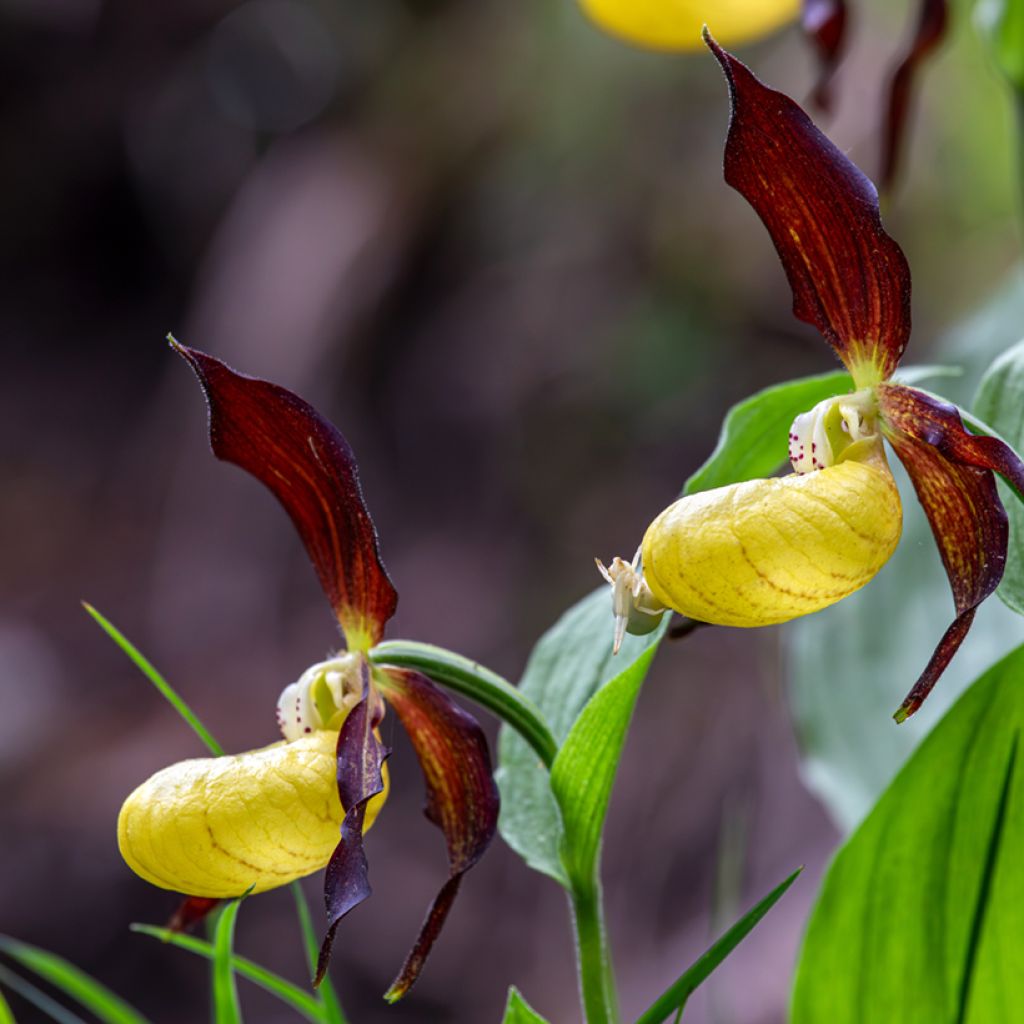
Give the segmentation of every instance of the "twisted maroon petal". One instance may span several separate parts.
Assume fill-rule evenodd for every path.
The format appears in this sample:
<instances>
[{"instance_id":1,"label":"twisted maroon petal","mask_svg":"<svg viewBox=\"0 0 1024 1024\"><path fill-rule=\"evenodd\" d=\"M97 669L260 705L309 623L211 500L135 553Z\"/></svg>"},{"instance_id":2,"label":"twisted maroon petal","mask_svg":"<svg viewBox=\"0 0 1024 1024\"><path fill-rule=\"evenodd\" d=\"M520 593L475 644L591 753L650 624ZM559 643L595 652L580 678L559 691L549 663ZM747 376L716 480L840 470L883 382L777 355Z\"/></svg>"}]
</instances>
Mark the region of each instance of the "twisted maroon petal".
<instances>
[{"instance_id":1,"label":"twisted maroon petal","mask_svg":"<svg viewBox=\"0 0 1024 1024\"><path fill-rule=\"evenodd\" d=\"M326 869L324 894L328 918L328 928L320 950L314 984L318 987L326 974L337 927L344 916L371 895L363 837L364 819L369 801L384 790L383 765L390 752L377 737L376 730L382 719L383 707L370 685L369 666L364 660L361 667L363 675L363 697L346 718L339 733L337 748L337 774L339 798L345 813L342 823L340 840Z\"/></svg>"},{"instance_id":2,"label":"twisted maroon petal","mask_svg":"<svg viewBox=\"0 0 1024 1024\"><path fill-rule=\"evenodd\" d=\"M175 932L184 932L203 920L223 901L218 898L213 898L193 896L186 896L175 911L167 925L168 930Z\"/></svg>"},{"instance_id":3,"label":"twisted maroon petal","mask_svg":"<svg viewBox=\"0 0 1024 1024\"><path fill-rule=\"evenodd\" d=\"M806 35L813 43L818 53L820 70L812 96L814 102L823 110L829 110L831 106L831 81L840 57L845 37L848 15L846 0L802 0L802 26Z\"/></svg>"},{"instance_id":4,"label":"twisted maroon petal","mask_svg":"<svg viewBox=\"0 0 1024 1024\"><path fill-rule=\"evenodd\" d=\"M1008 540L1008 519L997 493L994 472L1002 474L1020 493L1024 493L1024 465L1014 451L996 438L968 433L955 406L909 387L886 383L877 389L883 429L910 476L930 524L952 589L956 615L922 674L896 713L896 721L903 721L920 707L966 636L978 605L996 590L1004 572Z\"/></svg>"},{"instance_id":5,"label":"twisted maroon petal","mask_svg":"<svg viewBox=\"0 0 1024 1024\"><path fill-rule=\"evenodd\" d=\"M890 189L898 171L907 118L915 79L921 67L942 42L948 26L949 14L946 0L921 0L916 30L907 49L890 79L881 159L880 184L885 192Z\"/></svg>"},{"instance_id":6,"label":"twisted maroon petal","mask_svg":"<svg viewBox=\"0 0 1024 1024\"><path fill-rule=\"evenodd\" d=\"M867 177L814 126L803 110L786 95L763 86L741 62L722 49L705 31L705 39L726 74L733 103L725 154L725 180L748 200L768 229L794 293L794 315L818 328L853 375L858 388L875 384L892 375L906 346L910 330L910 272L901 249L882 229L876 190Z\"/></svg>"},{"instance_id":7,"label":"twisted maroon petal","mask_svg":"<svg viewBox=\"0 0 1024 1024\"><path fill-rule=\"evenodd\" d=\"M242 467L272 491L291 517L344 632L350 649L363 651L379 641L397 603L397 595L381 561L374 527L362 495L355 458L343 435L305 401L281 386L237 373L216 358L173 342L175 349L191 364L208 400L210 443L216 457Z\"/></svg>"},{"instance_id":8,"label":"twisted maroon petal","mask_svg":"<svg viewBox=\"0 0 1024 1024\"><path fill-rule=\"evenodd\" d=\"M423 771L427 790L426 817L443 832L448 850L449 876L430 907L419 936L385 998L393 1003L403 997L418 977L451 908L464 874L479 860L495 834L499 809L499 794L493 778L487 741L477 722L425 676L412 670L387 667L381 673L377 684L397 714L409 736Z\"/></svg>"}]
</instances>

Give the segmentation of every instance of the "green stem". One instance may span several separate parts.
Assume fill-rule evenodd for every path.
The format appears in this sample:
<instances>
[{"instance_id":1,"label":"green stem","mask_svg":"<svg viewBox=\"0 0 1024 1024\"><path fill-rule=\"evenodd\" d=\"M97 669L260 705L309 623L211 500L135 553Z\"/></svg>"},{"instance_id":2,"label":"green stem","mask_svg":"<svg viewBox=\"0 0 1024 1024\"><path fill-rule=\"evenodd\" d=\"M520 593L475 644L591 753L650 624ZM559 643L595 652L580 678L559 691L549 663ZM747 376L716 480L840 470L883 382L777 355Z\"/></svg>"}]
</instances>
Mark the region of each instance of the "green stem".
<instances>
[{"instance_id":1,"label":"green stem","mask_svg":"<svg viewBox=\"0 0 1024 1024\"><path fill-rule=\"evenodd\" d=\"M369 653L370 661L381 667L392 666L418 670L434 681L478 703L518 732L535 751L549 770L559 747L539 708L506 680L470 659L433 645L408 641L387 641L376 646Z\"/></svg>"},{"instance_id":2,"label":"green stem","mask_svg":"<svg viewBox=\"0 0 1024 1024\"><path fill-rule=\"evenodd\" d=\"M605 928L601 884L596 881L582 885L574 883L569 893L575 933L581 1000L587 1024L619 1024L620 1017L610 952Z\"/></svg>"}]
</instances>

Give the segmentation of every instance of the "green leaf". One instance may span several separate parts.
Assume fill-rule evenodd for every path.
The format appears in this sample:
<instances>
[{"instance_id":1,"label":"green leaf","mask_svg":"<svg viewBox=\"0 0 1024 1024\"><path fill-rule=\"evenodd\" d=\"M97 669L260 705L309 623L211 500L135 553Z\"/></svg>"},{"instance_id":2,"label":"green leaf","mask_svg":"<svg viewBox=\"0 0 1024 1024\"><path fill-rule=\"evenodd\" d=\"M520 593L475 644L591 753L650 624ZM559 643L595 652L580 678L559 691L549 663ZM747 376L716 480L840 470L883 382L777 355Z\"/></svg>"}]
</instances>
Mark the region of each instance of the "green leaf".
<instances>
[{"instance_id":1,"label":"green leaf","mask_svg":"<svg viewBox=\"0 0 1024 1024\"><path fill-rule=\"evenodd\" d=\"M294 881L290 886L295 902L309 975L311 979L315 976L319 952L319 942L313 926L308 903L300 881ZM334 986L329 976L325 975L317 991L322 1005L321 1019L326 1024L348 1024Z\"/></svg>"},{"instance_id":2,"label":"green leaf","mask_svg":"<svg viewBox=\"0 0 1024 1024\"><path fill-rule=\"evenodd\" d=\"M83 606L87 612L148 679L158 691L172 706L193 730L214 756L221 756L225 752L192 710L148 660L141 653L120 631L90 604L82 602Z\"/></svg>"},{"instance_id":3,"label":"green leaf","mask_svg":"<svg viewBox=\"0 0 1024 1024\"><path fill-rule=\"evenodd\" d=\"M311 1021L320 1022L330 1020L325 1015L324 1010L317 998L298 986L245 957L235 954L232 958L232 966L235 972L275 996ZM211 961L215 958L214 945L208 941L161 927L135 923L131 925L131 931L152 937Z\"/></svg>"},{"instance_id":4,"label":"green leaf","mask_svg":"<svg viewBox=\"0 0 1024 1024\"><path fill-rule=\"evenodd\" d=\"M376 665L391 665L420 671L434 681L478 703L515 729L531 746L544 763L550 767L558 747L542 714L533 701L501 677L470 659L433 645L407 641L387 641L370 650L370 660Z\"/></svg>"},{"instance_id":5,"label":"green leaf","mask_svg":"<svg viewBox=\"0 0 1024 1024\"><path fill-rule=\"evenodd\" d=\"M1020 870L1020 851L1024 846L1024 789L1016 778L1020 734L1024 725L1024 649L1022 645L977 680L921 745L856 832L840 850L827 875L809 925L799 965L792 1011L792 1024L860 1024L895 1020L903 1024L986 1024L1024 1020L1024 875Z\"/></svg>"},{"instance_id":6,"label":"green leaf","mask_svg":"<svg viewBox=\"0 0 1024 1024\"><path fill-rule=\"evenodd\" d=\"M1019 0L980 0L976 8L976 17L983 35L987 39L997 66L1018 91L1024 91L1024 3Z\"/></svg>"},{"instance_id":7,"label":"green leaf","mask_svg":"<svg viewBox=\"0 0 1024 1024\"><path fill-rule=\"evenodd\" d=\"M974 402L974 410L1017 451L1024 447L1024 340L1012 347L995 361L983 378ZM1004 602L1017 613L1024 614L1024 506L1018 501L1009 485L1000 480L999 486L1010 522L1010 540L1007 562L1003 580L997 592Z\"/></svg>"},{"instance_id":8,"label":"green leaf","mask_svg":"<svg viewBox=\"0 0 1024 1024\"><path fill-rule=\"evenodd\" d=\"M32 971L90 1011L106 1024L146 1024L146 1018L105 986L80 969L61 957L5 935L0 935L0 950L28 969Z\"/></svg>"},{"instance_id":9,"label":"green leaf","mask_svg":"<svg viewBox=\"0 0 1024 1024\"><path fill-rule=\"evenodd\" d=\"M575 887L588 887L596 877L602 832L611 792L627 730L639 691L655 652L655 647L649 647L643 654L593 696L580 714L560 749L551 771L551 786L561 813L564 832L562 859L566 874Z\"/></svg>"},{"instance_id":10,"label":"green leaf","mask_svg":"<svg viewBox=\"0 0 1024 1024\"><path fill-rule=\"evenodd\" d=\"M794 882L803 869L794 872L756 905L724 934L667 989L638 1020L635 1024L660 1024L676 1011L681 1012L689 997L732 952L763 918Z\"/></svg>"},{"instance_id":11,"label":"green leaf","mask_svg":"<svg viewBox=\"0 0 1024 1024\"><path fill-rule=\"evenodd\" d=\"M657 645L668 621L648 637L626 637L618 656L611 655L612 615L608 590L604 586L573 606L539 641L532 654L518 689L537 704L557 740L564 740L583 707L599 689ZM568 887L568 880L561 861L562 825L545 766L535 751L515 732L503 726L499 740L499 769L496 775L501 790L502 802L499 828L506 842L533 868Z\"/></svg>"},{"instance_id":12,"label":"green leaf","mask_svg":"<svg viewBox=\"0 0 1024 1024\"><path fill-rule=\"evenodd\" d=\"M216 1024L242 1024L242 1019L233 964L233 943L236 920L242 900L236 899L228 903L219 914L216 925L213 945L214 949L212 979L212 993Z\"/></svg>"},{"instance_id":13,"label":"green leaf","mask_svg":"<svg viewBox=\"0 0 1024 1024\"><path fill-rule=\"evenodd\" d=\"M533 1010L522 997L514 986L509 989L508 998L502 1024L548 1024L548 1022Z\"/></svg>"},{"instance_id":14,"label":"green leaf","mask_svg":"<svg viewBox=\"0 0 1024 1024\"><path fill-rule=\"evenodd\" d=\"M13 1014L7 1001L0 991L0 1024L16 1024Z\"/></svg>"},{"instance_id":15,"label":"green leaf","mask_svg":"<svg viewBox=\"0 0 1024 1024\"><path fill-rule=\"evenodd\" d=\"M84 1019L66 1009L41 990L5 967L0 964L0 982L45 1013L49 1018L61 1024L86 1024Z\"/></svg>"}]
</instances>

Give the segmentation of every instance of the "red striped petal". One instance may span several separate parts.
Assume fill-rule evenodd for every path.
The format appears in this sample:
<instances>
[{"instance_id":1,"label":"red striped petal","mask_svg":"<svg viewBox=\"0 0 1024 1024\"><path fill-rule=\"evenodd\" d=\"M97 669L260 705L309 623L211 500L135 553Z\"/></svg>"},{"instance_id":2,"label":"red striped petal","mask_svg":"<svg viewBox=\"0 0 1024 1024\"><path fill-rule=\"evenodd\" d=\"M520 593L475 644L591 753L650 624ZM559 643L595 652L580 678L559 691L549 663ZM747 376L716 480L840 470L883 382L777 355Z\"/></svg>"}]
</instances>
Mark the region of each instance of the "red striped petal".
<instances>
[{"instance_id":1,"label":"red striped petal","mask_svg":"<svg viewBox=\"0 0 1024 1024\"><path fill-rule=\"evenodd\" d=\"M354 455L342 434L305 401L281 386L236 373L218 359L173 342L174 347L191 365L204 389L209 407L210 442L215 456L244 468L274 493L291 517L344 632L350 650L365 650L379 641L397 603L397 595L381 561L375 529L363 499Z\"/></svg>"},{"instance_id":2,"label":"red striped petal","mask_svg":"<svg viewBox=\"0 0 1024 1024\"><path fill-rule=\"evenodd\" d=\"M1014 452L999 439L968 433L955 406L914 389L890 384L877 388L884 433L906 468L931 525L953 593L956 617L942 638L929 663L895 715L902 722L920 707L966 636L978 605L996 589L1004 572L1008 540L1008 520L997 493L994 471L1003 474L1018 491L1024 490L1024 465Z\"/></svg>"},{"instance_id":3,"label":"red striped petal","mask_svg":"<svg viewBox=\"0 0 1024 1024\"><path fill-rule=\"evenodd\" d=\"M494 836L499 810L499 794L492 775L490 756L485 736L476 721L425 676L412 670L385 667L377 683L397 714L409 736L425 777L427 793L425 816L443 832L448 850L449 876L430 907L417 941L384 998L393 1002L403 997L418 977L451 908L463 875L479 860Z\"/></svg>"},{"instance_id":4,"label":"red striped petal","mask_svg":"<svg viewBox=\"0 0 1024 1024\"><path fill-rule=\"evenodd\" d=\"M763 86L741 62L718 46L705 31L705 39L724 70L730 88L732 112L725 152L725 180L749 201L768 229L794 293L794 315L818 328L853 375L857 387L870 386L890 377L907 344L911 325L909 269L901 249L882 229L876 190L867 177L814 126L803 110L786 95Z\"/></svg>"}]
</instances>

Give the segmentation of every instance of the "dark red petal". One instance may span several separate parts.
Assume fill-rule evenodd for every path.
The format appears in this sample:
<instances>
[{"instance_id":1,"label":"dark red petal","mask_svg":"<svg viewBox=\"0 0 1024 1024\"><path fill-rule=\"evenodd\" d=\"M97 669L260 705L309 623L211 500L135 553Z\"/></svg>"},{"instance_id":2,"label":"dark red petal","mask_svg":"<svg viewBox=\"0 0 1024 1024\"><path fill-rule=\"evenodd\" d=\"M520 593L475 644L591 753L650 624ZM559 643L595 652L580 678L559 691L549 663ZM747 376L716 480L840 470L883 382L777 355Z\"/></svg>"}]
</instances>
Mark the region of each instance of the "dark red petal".
<instances>
[{"instance_id":1,"label":"dark red petal","mask_svg":"<svg viewBox=\"0 0 1024 1024\"><path fill-rule=\"evenodd\" d=\"M881 164L880 183L885 192L890 189L898 169L906 121L915 77L920 67L943 40L948 24L948 6L946 0L921 0L916 31L904 55L893 74L889 86Z\"/></svg>"},{"instance_id":2,"label":"dark red petal","mask_svg":"<svg viewBox=\"0 0 1024 1024\"><path fill-rule=\"evenodd\" d=\"M375 731L383 716L383 706L369 684L369 666L364 660L362 667L364 680L363 697L346 718L339 733L337 748L337 772L339 797L345 812L341 827L341 837L326 870L324 892L328 918L328 929L320 949L314 985L318 986L326 974L336 929L342 918L372 893L368 878L368 866L363 843L364 819L368 802L384 789L382 767L390 752L377 737Z\"/></svg>"},{"instance_id":3,"label":"dark red petal","mask_svg":"<svg viewBox=\"0 0 1024 1024\"><path fill-rule=\"evenodd\" d=\"M705 31L705 39L724 70L730 88L732 111L725 153L725 180L749 201L769 231L794 293L794 315L818 328L853 375L858 388L874 384L891 376L906 346L911 326L909 269L901 249L882 229L876 190L868 178L815 127L801 108L784 94L763 86L741 62L718 46Z\"/></svg>"},{"instance_id":4,"label":"dark red petal","mask_svg":"<svg viewBox=\"0 0 1024 1024\"><path fill-rule=\"evenodd\" d=\"M403 997L416 980L450 910L464 873L478 861L495 835L499 808L499 794L493 778L487 741L478 723L425 676L412 670L386 667L379 678L379 686L407 731L423 771L427 791L426 816L443 832L448 849L449 877L432 904L414 946L385 998L393 1002Z\"/></svg>"},{"instance_id":5,"label":"dark red petal","mask_svg":"<svg viewBox=\"0 0 1024 1024\"><path fill-rule=\"evenodd\" d=\"M813 100L821 108L827 110L831 107L831 80L837 65L844 40L848 14L845 0L802 0L802 26L805 33L814 44L819 56L820 72L813 93Z\"/></svg>"},{"instance_id":6,"label":"dark red petal","mask_svg":"<svg viewBox=\"0 0 1024 1024\"><path fill-rule=\"evenodd\" d=\"M189 929L209 915L222 901L217 898L211 898L192 896L187 896L178 907L166 927L173 932L182 932Z\"/></svg>"},{"instance_id":7,"label":"dark red petal","mask_svg":"<svg viewBox=\"0 0 1024 1024\"><path fill-rule=\"evenodd\" d=\"M882 385L878 390L879 406L886 435L907 470L930 522L952 589L957 617L943 636L928 665L896 713L897 722L905 720L920 707L967 634L978 605L996 589L1004 572L1008 540L1008 521L997 492L993 470L1003 473L1018 490L1024 482L1024 466L1012 450L996 439L968 433L954 405L901 385Z\"/></svg>"},{"instance_id":8,"label":"dark red petal","mask_svg":"<svg viewBox=\"0 0 1024 1024\"><path fill-rule=\"evenodd\" d=\"M210 440L215 456L244 468L274 493L292 519L345 634L349 649L366 650L381 639L384 625L394 612L398 597L380 559L376 534L362 495L355 458L344 436L304 400L278 385L237 373L215 358L172 342L196 373L208 400Z\"/></svg>"}]
</instances>

